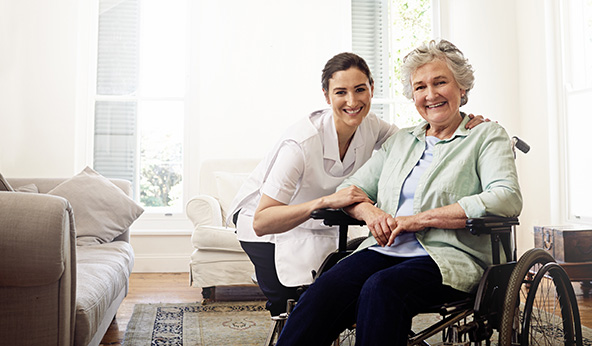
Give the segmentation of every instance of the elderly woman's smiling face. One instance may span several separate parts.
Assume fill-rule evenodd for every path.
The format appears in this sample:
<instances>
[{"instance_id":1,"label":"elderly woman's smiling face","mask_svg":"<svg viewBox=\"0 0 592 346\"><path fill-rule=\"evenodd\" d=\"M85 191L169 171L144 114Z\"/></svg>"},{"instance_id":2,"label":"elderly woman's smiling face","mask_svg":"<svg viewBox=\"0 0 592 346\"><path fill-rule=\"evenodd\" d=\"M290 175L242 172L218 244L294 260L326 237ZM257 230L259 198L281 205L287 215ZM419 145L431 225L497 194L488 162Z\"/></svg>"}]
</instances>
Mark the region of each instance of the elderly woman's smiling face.
<instances>
[{"instance_id":1,"label":"elderly woman's smiling face","mask_svg":"<svg viewBox=\"0 0 592 346\"><path fill-rule=\"evenodd\" d=\"M464 92L457 83L452 72L444 61L440 59L436 59L416 69L411 78L413 97L416 108L420 114L431 126L436 128L454 126L455 129L462 119L460 115L460 110L461 96Z\"/></svg>"}]
</instances>

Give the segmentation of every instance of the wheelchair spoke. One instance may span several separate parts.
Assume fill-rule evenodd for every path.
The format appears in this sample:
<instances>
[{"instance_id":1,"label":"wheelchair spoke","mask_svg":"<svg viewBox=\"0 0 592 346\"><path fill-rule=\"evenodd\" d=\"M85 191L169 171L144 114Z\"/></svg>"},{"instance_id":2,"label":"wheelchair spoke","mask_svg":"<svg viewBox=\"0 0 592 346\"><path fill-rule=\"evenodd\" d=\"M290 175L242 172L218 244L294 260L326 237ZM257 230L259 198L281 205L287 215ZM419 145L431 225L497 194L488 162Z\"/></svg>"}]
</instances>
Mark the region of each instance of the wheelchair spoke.
<instances>
[{"instance_id":1,"label":"wheelchair spoke","mask_svg":"<svg viewBox=\"0 0 592 346\"><path fill-rule=\"evenodd\" d=\"M574 315L577 304L574 308L572 299L573 291L569 279L561 267L555 263L549 263L540 269L536 276L530 293L526 302L522 332L524 333L522 340L522 345L577 345L576 339L582 339L577 331L579 323L574 321Z\"/></svg>"}]
</instances>

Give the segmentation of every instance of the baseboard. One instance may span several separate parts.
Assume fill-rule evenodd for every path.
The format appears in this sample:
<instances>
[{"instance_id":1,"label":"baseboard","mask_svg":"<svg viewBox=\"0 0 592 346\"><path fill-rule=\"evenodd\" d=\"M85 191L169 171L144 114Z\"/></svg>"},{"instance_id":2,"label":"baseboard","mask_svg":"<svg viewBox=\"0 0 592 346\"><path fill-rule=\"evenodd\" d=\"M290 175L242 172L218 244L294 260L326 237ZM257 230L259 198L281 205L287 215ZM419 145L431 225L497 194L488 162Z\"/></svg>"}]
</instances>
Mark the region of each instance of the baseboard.
<instances>
[{"instance_id":1,"label":"baseboard","mask_svg":"<svg viewBox=\"0 0 592 346\"><path fill-rule=\"evenodd\" d=\"M188 255L177 256L173 255L136 255L132 272L137 273L159 273L166 272L170 273L187 272L189 271L189 267L190 259Z\"/></svg>"}]
</instances>

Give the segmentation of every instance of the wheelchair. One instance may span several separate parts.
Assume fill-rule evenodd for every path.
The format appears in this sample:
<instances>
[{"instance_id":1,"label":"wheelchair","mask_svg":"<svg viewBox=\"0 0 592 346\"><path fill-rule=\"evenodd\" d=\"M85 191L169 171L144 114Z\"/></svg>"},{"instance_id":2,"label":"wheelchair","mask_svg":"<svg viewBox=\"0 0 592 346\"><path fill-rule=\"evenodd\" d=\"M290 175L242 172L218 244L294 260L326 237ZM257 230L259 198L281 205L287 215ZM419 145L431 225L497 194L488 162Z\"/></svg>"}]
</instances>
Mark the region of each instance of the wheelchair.
<instances>
[{"instance_id":1,"label":"wheelchair","mask_svg":"<svg viewBox=\"0 0 592 346\"><path fill-rule=\"evenodd\" d=\"M487 236L491 237L492 265L486 268L474 295L464 300L431 307L419 314L439 314L439 321L418 332L409 331L408 345L430 345L427 340L441 334L441 340L432 344L457 346L472 345L583 345L580 317L573 287L565 271L550 254L542 249L530 249L517 260L515 227L519 224L518 218L488 217L468 219L465 228L475 236ZM324 225L339 227L339 249L327 257L314 277L318 277L341 259L352 253L360 241L347 241L347 233L349 225L364 225L363 221L354 219L340 210L323 209L313 212L311 218L323 220ZM295 302L288 302L288 312L274 318L265 346L274 346ZM355 344L355 325L341 334L334 346ZM514 136L514 146L525 152L520 146L526 145ZM508 262L502 263L499 251L503 252Z\"/></svg>"}]
</instances>

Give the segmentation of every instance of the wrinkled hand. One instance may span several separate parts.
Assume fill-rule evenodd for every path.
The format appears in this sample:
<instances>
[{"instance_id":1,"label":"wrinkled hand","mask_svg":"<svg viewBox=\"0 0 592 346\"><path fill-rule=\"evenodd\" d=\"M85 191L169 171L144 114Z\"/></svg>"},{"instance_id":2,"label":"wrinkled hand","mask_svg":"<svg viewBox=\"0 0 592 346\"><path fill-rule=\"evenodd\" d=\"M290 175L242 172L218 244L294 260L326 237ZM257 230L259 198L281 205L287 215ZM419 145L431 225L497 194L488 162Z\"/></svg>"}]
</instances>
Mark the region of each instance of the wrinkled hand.
<instances>
[{"instance_id":1,"label":"wrinkled hand","mask_svg":"<svg viewBox=\"0 0 592 346\"><path fill-rule=\"evenodd\" d=\"M486 118L485 119L482 115L478 115L476 116L472 113L467 116L472 120L470 120L468 121L465 127L468 129L471 129L484 122L490 122L490 119Z\"/></svg>"},{"instance_id":2,"label":"wrinkled hand","mask_svg":"<svg viewBox=\"0 0 592 346\"><path fill-rule=\"evenodd\" d=\"M423 230L425 227L422 225L420 215L413 215L411 216L400 216L395 218L395 223L396 225L392 231L387 242L386 246L389 246L393 244L396 237L400 234L404 232L415 232Z\"/></svg>"},{"instance_id":3,"label":"wrinkled hand","mask_svg":"<svg viewBox=\"0 0 592 346\"><path fill-rule=\"evenodd\" d=\"M335 209L342 208L349 206L353 204L359 203L363 202L374 203L366 194L365 192L358 187L354 185L345 188L340 190L332 194L325 197L326 207Z\"/></svg>"},{"instance_id":4,"label":"wrinkled hand","mask_svg":"<svg viewBox=\"0 0 592 346\"><path fill-rule=\"evenodd\" d=\"M396 228L396 223L395 218L391 215L387 213L376 207L372 206L372 208L369 208L365 211L363 219L366 223L368 228L376 240L379 245L384 247L388 243L390 238L392 235L392 230Z\"/></svg>"}]
</instances>

